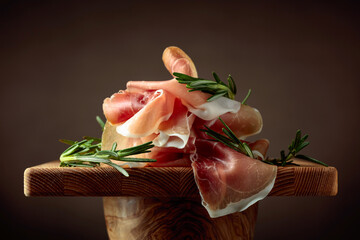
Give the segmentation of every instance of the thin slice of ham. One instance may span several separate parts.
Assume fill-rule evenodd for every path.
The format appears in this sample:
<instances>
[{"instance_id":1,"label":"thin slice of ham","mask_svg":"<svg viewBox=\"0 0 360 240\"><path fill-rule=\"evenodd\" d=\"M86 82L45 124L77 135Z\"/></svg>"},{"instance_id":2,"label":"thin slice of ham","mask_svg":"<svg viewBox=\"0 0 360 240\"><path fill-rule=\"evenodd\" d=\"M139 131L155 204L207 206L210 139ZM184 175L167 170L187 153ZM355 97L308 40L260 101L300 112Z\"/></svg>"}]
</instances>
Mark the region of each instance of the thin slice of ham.
<instances>
[{"instance_id":1,"label":"thin slice of ham","mask_svg":"<svg viewBox=\"0 0 360 240\"><path fill-rule=\"evenodd\" d=\"M236 136L241 139L244 139L249 136L254 135L258 133L262 130L263 124L262 116L258 110L250 106L246 105L241 105L240 110L234 113L232 112L228 112L220 116L223 121L231 128ZM204 128L204 125L208 127L217 132L221 133L224 126L221 121L217 118L212 119L207 121L200 118L197 118L194 123L194 129L200 129ZM198 136L205 139L209 138L204 132L197 131Z\"/></svg>"},{"instance_id":2,"label":"thin slice of ham","mask_svg":"<svg viewBox=\"0 0 360 240\"><path fill-rule=\"evenodd\" d=\"M264 163L258 160L250 158L245 155L226 147L221 143L211 141L202 139L197 139L196 144L197 153L192 155L192 166L194 173L196 183L200 191L203 206L206 208L211 217L218 217L247 209L251 205L260 200L266 197L271 190L274 184L277 172L276 167ZM263 155L266 145L263 141L257 146Z\"/></svg>"},{"instance_id":3,"label":"thin slice of ham","mask_svg":"<svg viewBox=\"0 0 360 240\"><path fill-rule=\"evenodd\" d=\"M154 97L139 111L123 124L116 129L118 133L124 136L133 138L138 137L144 137L150 135L158 131L159 126L162 122L167 121L173 113L174 109L174 103L175 99L173 95L170 94L166 91L160 89L154 92Z\"/></svg>"},{"instance_id":4,"label":"thin slice of ham","mask_svg":"<svg viewBox=\"0 0 360 240\"><path fill-rule=\"evenodd\" d=\"M168 120L161 123L159 127L158 126L159 133L158 137L153 140L155 146L162 147L173 147L181 149L185 148L188 142L191 132L191 128L196 115L191 114L186 107L182 105L181 100L177 98L175 101L173 110L172 114Z\"/></svg>"},{"instance_id":5,"label":"thin slice of ham","mask_svg":"<svg viewBox=\"0 0 360 240\"><path fill-rule=\"evenodd\" d=\"M154 91L137 92L131 93L124 91L120 91L114 94L109 98L105 98L103 105L103 110L106 117L108 121L114 124L122 123L130 118L144 107L154 96Z\"/></svg>"},{"instance_id":6,"label":"thin slice of ham","mask_svg":"<svg viewBox=\"0 0 360 240\"><path fill-rule=\"evenodd\" d=\"M197 72L197 71L193 62L189 56L183 51L179 48L174 46L170 46L165 49L162 55L162 59L165 66L170 73L171 75L174 71L175 72L183 73L193 77L198 77Z\"/></svg>"}]
</instances>

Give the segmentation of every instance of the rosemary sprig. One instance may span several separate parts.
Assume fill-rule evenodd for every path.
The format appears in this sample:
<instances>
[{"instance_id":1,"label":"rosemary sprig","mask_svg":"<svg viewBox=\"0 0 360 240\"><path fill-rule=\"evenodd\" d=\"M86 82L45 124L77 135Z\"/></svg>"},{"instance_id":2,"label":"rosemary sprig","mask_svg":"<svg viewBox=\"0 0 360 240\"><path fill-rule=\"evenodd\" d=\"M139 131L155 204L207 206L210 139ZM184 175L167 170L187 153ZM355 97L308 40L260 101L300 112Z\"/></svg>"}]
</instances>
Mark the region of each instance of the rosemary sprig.
<instances>
[{"instance_id":1,"label":"rosemary sprig","mask_svg":"<svg viewBox=\"0 0 360 240\"><path fill-rule=\"evenodd\" d=\"M151 141L137 146L120 150L115 150L118 144L114 143L111 150L101 150L101 143L95 138L85 137L84 140L78 142L76 141L60 155L60 167L93 167L98 166L102 163L109 165L115 168L126 176L130 175L119 165L112 162L111 160L115 160L127 162L153 162L157 160L145 158L132 158L128 156L144 153L151 152L148 150L154 146ZM68 140L63 141L69 143L71 142Z\"/></svg>"},{"instance_id":2,"label":"rosemary sprig","mask_svg":"<svg viewBox=\"0 0 360 240\"><path fill-rule=\"evenodd\" d=\"M116 150L117 145L116 142L112 145L112 150L101 150L101 139L92 137L85 136L82 141L75 141L63 139L60 139L60 142L70 145L60 156L60 167L95 167L100 165L100 163L106 164L113 167L123 174L128 177L129 175L126 170L119 165L110 160L115 160L127 162L153 162L157 160L146 158L142 158L128 157L130 156L150 152L150 148L154 146L151 141L140 145L120 150ZM99 116L96 118L103 130L104 123Z\"/></svg>"},{"instance_id":3,"label":"rosemary sprig","mask_svg":"<svg viewBox=\"0 0 360 240\"><path fill-rule=\"evenodd\" d=\"M292 142L288 147L289 152L285 156L285 152L283 149L280 153L280 158L271 159L267 158L264 162L274 165L279 166L294 165L298 165L293 162L293 158L297 158L301 159L320 164L327 167L328 165L320 161L302 154L298 154L302 149L309 145L309 142L306 141L308 137L306 133L303 137L301 131L302 130L297 130L295 138Z\"/></svg>"},{"instance_id":4,"label":"rosemary sprig","mask_svg":"<svg viewBox=\"0 0 360 240\"><path fill-rule=\"evenodd\" d=\"M214 71L212 74L215 80L216 81L199 78L195 78L182 73L174 72L173 74L176 78L179 83L186 84L186 87L190 89L189 92L196 91L201 91L213 95L206 100L211 101L223 96L234 100L237 91L235 83L231 75L229 74L227 79L228 85L222 81Z\"/></svg>"},{"instance_id":5,"label":"rosemary sprig","mask_svg":"<svg viewBox=\"0 0 360 240\"><path fill-rule=\"evenodd\" d=\"M201 131L205 132L208 136L212 137L214 142L215 141L220 142L229 147L254 159L254 155L248 144L239 140L233 132L223 120L219 117L219 119L225 127L226 128L222 128L222 130L225 135L225 136L213 130L206 126L204 127L207 129L201 129Z\"/></svg>"},{"instance_id":6,"label":"rosemary sprig","mask_svg":"<svg viewBox=\"0 0 360 240\"><path fill-rule=\"evenodd\" d=\"M289 152L286 156L283 149L280 153L280 158L260 160L269 164L279 166L294 165L298 165L293 162L293 158L297 158L316 163L320 164L327 167L328 165L320 161L302 154L297 154L310 143L306 141L308 137L307 133L302 137L301 130L297 130L295 138L289 146ZM225 127L221 130L227 135L225 136L213 130L206 126L204 127L207 129L201 129L201 131L205 132L208 136L212 137L214 141L220 142L231 148L252 158L254 158L254 155L248 144L239 140L225 122L219 117L219 119Z\"/></svg>"}]
</instances>

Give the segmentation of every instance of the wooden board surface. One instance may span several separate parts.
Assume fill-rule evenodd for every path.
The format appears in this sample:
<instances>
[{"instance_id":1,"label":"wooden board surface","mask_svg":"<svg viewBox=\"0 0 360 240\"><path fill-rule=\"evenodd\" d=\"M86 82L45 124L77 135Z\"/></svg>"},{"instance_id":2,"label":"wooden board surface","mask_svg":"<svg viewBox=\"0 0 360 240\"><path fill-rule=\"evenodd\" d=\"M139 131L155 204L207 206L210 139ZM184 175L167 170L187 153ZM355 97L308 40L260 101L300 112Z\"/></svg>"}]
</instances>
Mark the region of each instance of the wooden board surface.
<instances>
[{"instance_id":1,"label":"wooden board surface","mask_svg":"<svg viewBox=\"0 0 360 240\"><path fill-rule=\"evenodd\" d=\"M113 168L105 166L93 168L79 168L59 167L59 161L54 161L31 167L26 169L24 173L24 192L25 196L133 196L163 198L164 197L175 197L200 198L198 189L195 183L192 168L188 167L144 168L138 168L126 169L131 177L126 177ZM286 167L278 167L277 176L274 187L269 196L333 196L337 194L338 184L338 176L336 168L332 167L324 167L320 165L299 161L302 166Z\"/></svg>"}]
</instances>

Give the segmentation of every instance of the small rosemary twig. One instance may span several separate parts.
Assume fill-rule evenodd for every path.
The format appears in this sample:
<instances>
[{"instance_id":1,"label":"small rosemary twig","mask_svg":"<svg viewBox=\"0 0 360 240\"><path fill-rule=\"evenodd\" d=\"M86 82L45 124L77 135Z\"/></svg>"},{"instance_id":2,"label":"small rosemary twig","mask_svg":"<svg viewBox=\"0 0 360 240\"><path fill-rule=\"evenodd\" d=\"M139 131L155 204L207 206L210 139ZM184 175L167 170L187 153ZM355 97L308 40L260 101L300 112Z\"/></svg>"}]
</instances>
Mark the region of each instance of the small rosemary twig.
<instances>
[{"instance_id":1,"label":"small rosemary twig","mask_svg":"<svg viewBox=\"0 0 360 240\"><path fill-rule=\"evenodd\" d=\"M260 160L265 163L278 166L294 165L298 165L293 162L293 158L297 158L316 163L320 164L324 166L328 166L328 165L320 161L302 154L298 154L302 149L309 145L309 142L306 141L308 135L301 136L301 130L298 130L295 138L289 146L289 153L285 155L285 151L283 149L280 153L280 158ZM222 128L222 130L225 134L225 136L213 130L206 126L204 127L207 129L200 129L204 132L209 136L213 138L213 141L217 141L222 143L231 148L252 158L254 158L254 155L248 144L239 140L225 122L219 117L220 122L221 121L225 128Z\"/></svg>"},{"instance_id":2,"label":"small rosemary twig","mask_svg":"<svg viewBox=\"0 0 360 240\"><path fill-rule=\"evenodd\" d=\"M301 136L301 130L297 130L295 138L292 142L288 147L289 152L285 156L285 152L283 149L280 153L280 158L271 159L267 158L267 159L262 161L270 164L278 166L293 165L298 165L294 163L293 162L293 158L297 158L316 163L320 164L327 167L328 165L320 161L302 154L298 154L302 149L309 145L309 142L306 141L307 137L308 139L308 135Z\"/></svg>"},{"instance_id":3,"label":"small rosemary twig","mask_svg":"<svg viewBox=\"0 0 360 240\"><path fill-rule=\"evenodd\" d=\"M92 137L84 137L82 141L75 141L63 139L60 139L60 142L70 145L60 156L60 167L93 167L98 166L102 163L113 167L126 176L130 176L129 175L126 170L119 165L110 160L115 160L127 162L154 162L157 160L145 158L128 157L130 156L150 152L150 148L155 147L151 141L140 145L120 150L116 150L117 145L118 144L114 143L111 150L101 150L101 139ZM96 119L100 125L103 130L104 127L104 123L99 116Z\"/></svg>"}]
</instances>

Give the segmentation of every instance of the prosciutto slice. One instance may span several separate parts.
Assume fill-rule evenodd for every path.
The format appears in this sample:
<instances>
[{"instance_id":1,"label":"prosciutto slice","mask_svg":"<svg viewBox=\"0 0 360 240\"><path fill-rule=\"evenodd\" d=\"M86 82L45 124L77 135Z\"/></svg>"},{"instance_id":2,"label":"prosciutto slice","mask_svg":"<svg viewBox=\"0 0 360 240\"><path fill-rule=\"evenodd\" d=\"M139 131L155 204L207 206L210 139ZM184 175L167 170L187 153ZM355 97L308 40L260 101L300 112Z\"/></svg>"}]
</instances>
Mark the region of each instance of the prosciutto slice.
<instances>
[{"instance_id":1,"label":"prosciutto slice","mask_svg":"<svg viewBox=\"0 0 360 240\"><path fill-rule=\"evenodd\" d=\"M202 196L202 203L211 217L218 217L247 209L251 205L267 196L274 184L276 175L276 166L269 165L255 159L250 158L245 155L226 147L221 143L200 139L196 141L197 153L192 155L192 167L194 172L195 180ZM262 142L258 147L263 154L265 149Z\"/></svg>"},{"instance_id":2,"label":"prosciutto slice","mask_svg":"<svg viewBox=\"0 0 360 240\"><path fill-rule=\"evenodd\" d=\"M108 121L114 124L122 123L130 118L144 107L150 100L154 98L154 92L130 93L126 91L121 91L112 95L111 98L105 98L103 105L103 110L106 117Z\"/></svg>"}]
</instances>

